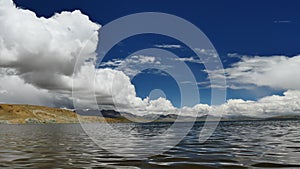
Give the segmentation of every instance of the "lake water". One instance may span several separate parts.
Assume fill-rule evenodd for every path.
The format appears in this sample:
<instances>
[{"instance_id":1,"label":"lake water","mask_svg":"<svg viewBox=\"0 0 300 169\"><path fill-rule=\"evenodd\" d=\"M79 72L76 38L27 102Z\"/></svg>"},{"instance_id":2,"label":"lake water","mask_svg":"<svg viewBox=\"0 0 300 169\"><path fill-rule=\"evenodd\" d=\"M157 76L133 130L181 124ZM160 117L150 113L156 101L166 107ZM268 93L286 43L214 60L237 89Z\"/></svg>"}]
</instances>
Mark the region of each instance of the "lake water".
<instances>
[{"instance_id":1,"label":"lake water","mask_svg":"<svg viewBox=\"0 0 300 169\"><path fill-rule=\"evenodd\" d=\"M197 168L280 168L284 167L289 168L300 168L300 121L256 121L254 122L221 122L211 138L204 143L199 143L198 138L203 123L196 123L188 135L176 146L167 151L162 154L142 159L130 159L114 155L98 147L87 135L82 129L80 124L60 124L38 125L0 125L0 168L163 168L186 168L190 169ZM153 123L151 124L135 124L137 128L136 132L142 133L143 129L147 129L151 126L157 125ZM159 123L159 128L169 127L170 123ZM125 126L129 124L113 124L116 126ZM161 132L152 128L151 133ZM124 146L116 144L115 146Z\"/></svg>"}]
</instances>

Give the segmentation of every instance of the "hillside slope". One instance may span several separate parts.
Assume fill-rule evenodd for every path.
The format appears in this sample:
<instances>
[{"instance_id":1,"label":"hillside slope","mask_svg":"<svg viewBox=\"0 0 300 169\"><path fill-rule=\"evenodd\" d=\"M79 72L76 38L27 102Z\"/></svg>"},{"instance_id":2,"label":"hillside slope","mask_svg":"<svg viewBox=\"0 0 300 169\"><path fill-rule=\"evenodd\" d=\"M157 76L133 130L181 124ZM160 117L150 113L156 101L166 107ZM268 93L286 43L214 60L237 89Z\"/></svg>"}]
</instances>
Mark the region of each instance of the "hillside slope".
<instances>
[{"instance_id":1,"label":"hillside slope","mask_svg":"<svg viewBox=\"0 0 300 169\"><path fill-rule=\"evenodd\" d=\"M56 108L51 108L42 106L24 105L2 104L0 104L0 123L9 124L31 124L54 123L77 123L79 122L78 117L83 122L117 122L122 121L122 119L102 118L103 117L93 116L80 116L75 113L75 112L68 110Z\"/></svg>"}]
</instances>

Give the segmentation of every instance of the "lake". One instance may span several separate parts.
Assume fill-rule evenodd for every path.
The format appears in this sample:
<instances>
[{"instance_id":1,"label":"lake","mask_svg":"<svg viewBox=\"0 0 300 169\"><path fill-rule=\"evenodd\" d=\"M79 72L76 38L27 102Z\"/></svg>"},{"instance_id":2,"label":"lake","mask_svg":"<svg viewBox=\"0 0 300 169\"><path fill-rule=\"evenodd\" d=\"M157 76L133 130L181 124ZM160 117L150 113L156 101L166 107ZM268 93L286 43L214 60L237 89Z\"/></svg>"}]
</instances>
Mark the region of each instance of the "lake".
<instances>
[{"instance_id":1,"label":"lake","mask_svg":"<svg viewBox=\"0 0 300 169\"><path fill-rule=\"evenodd\" d=\"M300 121L245 121L243 122L221 122L212 136L204 143L199 143L198 139L203 123L197 121L187 136L176 146L161 154L141 159L131 159L115 155L100 148L91 140L83 130L80 124L60 124L38 125L0 125L0 168L122 168L168 168L187 168L191 169L196 168L280 168L284 167L291 168L296 168L300 167ZM117 128L126 128L126 125L135 125L135 133L146 135L159 133L163 129L169 127L170 123L152 123L148 124L112 124ZM132 141L129 137L123 144L128 144ZM114 144L115 148L125 146L120 144ZM159 125L158 130L154 128ZM149 132L142 132L146 130Z\"/></svg>"}]
</instances>

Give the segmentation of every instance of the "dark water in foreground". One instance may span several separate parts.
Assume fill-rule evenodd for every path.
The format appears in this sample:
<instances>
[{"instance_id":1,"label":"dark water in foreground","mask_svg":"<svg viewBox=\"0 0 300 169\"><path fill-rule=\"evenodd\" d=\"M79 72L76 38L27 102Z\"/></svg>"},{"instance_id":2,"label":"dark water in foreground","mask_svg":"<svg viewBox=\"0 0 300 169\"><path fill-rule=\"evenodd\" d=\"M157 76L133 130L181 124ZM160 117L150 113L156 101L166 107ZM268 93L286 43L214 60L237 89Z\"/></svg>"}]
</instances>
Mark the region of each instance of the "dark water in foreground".
<instances>
[{"instance_id":1,"label":"dark water in foreground","mask_svg":"<svg viewBox=\"0 0 300 169\"><path fill-rule=\"evenodd\" d=\"M0 125L0 168L187 168L187 169L200 168L300 168L300 121L261 121L257 122L221 122L219 126L213 135L207 142L200 144L198 141L198 136L203 123L196 123L194 127L189 134L175 147L163 154L140 160L130 160L113 155L99 148L83 131L79 124L26 125ZM147 124L138 124L143 128L147 128Z\"/></svg>"}]
</instances>

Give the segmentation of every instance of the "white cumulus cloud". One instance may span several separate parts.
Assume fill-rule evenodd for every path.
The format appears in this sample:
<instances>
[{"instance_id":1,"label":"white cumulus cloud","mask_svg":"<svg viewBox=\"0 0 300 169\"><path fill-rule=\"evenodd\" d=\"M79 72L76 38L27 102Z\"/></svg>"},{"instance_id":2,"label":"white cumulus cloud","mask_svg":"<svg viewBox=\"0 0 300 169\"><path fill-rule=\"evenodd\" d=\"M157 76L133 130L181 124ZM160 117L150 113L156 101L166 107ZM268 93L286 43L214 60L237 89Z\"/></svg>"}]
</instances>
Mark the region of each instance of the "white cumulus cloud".
<instances>
[{"instance_id":1,"label":"white cumulus cloud","mask_svg":"<svg viewBox=\"0 0 300 169\"><path fill-rule=\"evenodd\" d=\"M95 51L98 39L97 32L100 26L90 21L88 17L79 11L67 12L56 14L50 18L37 17L34 12L27 10L16 8L12 1L6 0L0 2L0 67L14 69L19 76L27 83L29 83L41 88L45 88L51 90L59 90L69 88L65 82L66 76L72 76L75 62L79 53L88 57L95 57ZM80 51L85 47L84 50Z\"/></svg>"},{"instance_id":2,"label":"white cumulus cloud","mask_svg":"<svg viewBox=\"0 0 300 169\"><path fill-rule=\"evenodd\" d=\"M289 90L285 92L284 92L283 96L275 95L262 98L257 101L246 101L239 99L228 100L228 102L222 105L215 108L214 113L217 115L222 113L224 117L225 116L234 116L239 115L243 116L262 117L268 117L281 115L300 114L300 91L294 90Z\"/></svg>"},{"instance_id":3,"label":"white cumulus cloud","mask_svg":"<svg viewBox=\"0 0 300 169\"><path fill-rule=\"evenodd\" d=\"M250 84L250 85L263 86L267 86L276 89L290 90L288 89L300 90L300 80L298 77L298 72L300 72L300 55L291 57L283 56L256 56L252 57L248 56L243 56L240 61L235 63L230 67L225 69L226 76L227 80L227 83L237 85L241 88ZM216 78L221 77L222 71L218 70L210 73Z\"/></svg>"}]
</instances>

